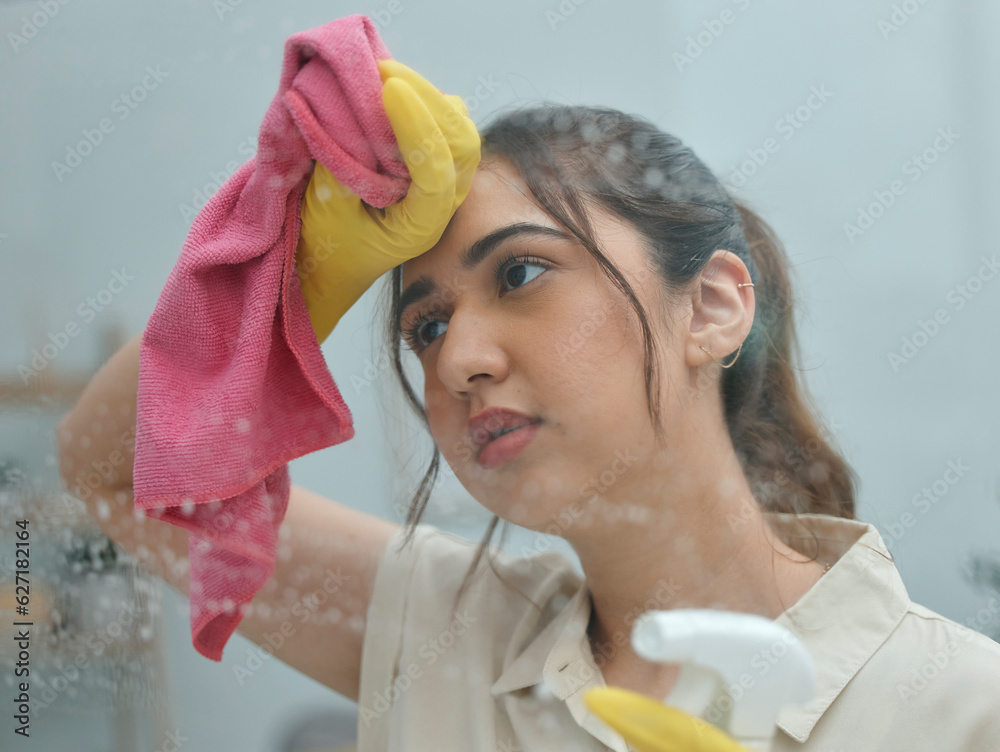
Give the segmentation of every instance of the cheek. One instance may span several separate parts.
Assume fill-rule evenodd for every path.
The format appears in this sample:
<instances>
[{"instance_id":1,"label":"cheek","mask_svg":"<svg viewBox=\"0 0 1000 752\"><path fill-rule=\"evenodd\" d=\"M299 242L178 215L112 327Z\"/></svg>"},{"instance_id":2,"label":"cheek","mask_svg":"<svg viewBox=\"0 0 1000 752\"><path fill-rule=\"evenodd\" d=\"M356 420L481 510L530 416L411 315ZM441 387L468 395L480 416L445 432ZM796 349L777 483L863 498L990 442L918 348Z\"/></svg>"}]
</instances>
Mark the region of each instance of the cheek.
<instances>
[{"instance_id":1,"label":"cheek","mask_svg":"<svg viewBox=\"0 0 1000 752\"><path fill-rule=\"evenodd\" d=\"M425 388L424 399L425 411L428 421L431 435L434 442L446 457L450 457L453 453L452 446L455 442L457 436L452 425L454 421L454 408L449 409L449 398L439 383L436 387L432 385Z\"/></svg>"},{"instance_id":2,"label":"cheek","mask_svg":"<svg viewBox=\"0 0 1000 752\"><path fill-rule=\"evenodd\" d=\"M620 419L619 410L623 402L634 400L634 384L644 385L641 340L628 333L630 323L621 307L606 299L591 296L578 299L578 304L547 318L537 341L537 352L547 354L540 359L538 367L544 372L543 380L552 390L551 394L562 403L571 402L576 414L585 414L589 419L612 423Z\"/></svg>"},{"instance_id":3,"label":"cheek","mask_svg":"<svg viewBox=\"0 0 1000 752\"><path fill-rule=\"evenodd\" d=\"M468 433L467 414L462 412L465 406L456 402L446 391L439 382L435 382L436 386L425 390L424 401L431 437L444 459L457 474L462 466L475 461L476 448Z\"/></svg>"}]
</instances>

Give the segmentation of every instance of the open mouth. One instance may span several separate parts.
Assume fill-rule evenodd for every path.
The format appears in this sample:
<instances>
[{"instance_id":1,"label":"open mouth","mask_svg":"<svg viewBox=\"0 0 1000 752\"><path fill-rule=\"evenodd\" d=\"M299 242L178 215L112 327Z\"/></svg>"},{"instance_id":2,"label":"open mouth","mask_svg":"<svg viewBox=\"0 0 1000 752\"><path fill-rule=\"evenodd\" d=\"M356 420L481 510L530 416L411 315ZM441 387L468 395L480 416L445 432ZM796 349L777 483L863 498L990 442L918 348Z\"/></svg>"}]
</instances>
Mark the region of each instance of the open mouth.
<instances>
[{"instance_id":1,"label":"open mouth","mask_svg":"<svg viewBox=\"0 0 1000 752\"><path fill-rule=\"evenodd\" d=\"M493 468L505 463L519 455L538 433L540 420L520 426L503 428L491 434L491 439L482 446L477 457L478 464L486 468Z\"/></svg>"},{"instance_id":2,"label":"open mouth","mask_svg":"<svg viewBox=\"0 0 1000 752\"><path fill-rule=\"evenodd\" d=\"M512 427L507 427L500 430L491 434L490 441L492 441L506 434L524 427L526 426L510 426Z\"/></svg>"}]
</instances>

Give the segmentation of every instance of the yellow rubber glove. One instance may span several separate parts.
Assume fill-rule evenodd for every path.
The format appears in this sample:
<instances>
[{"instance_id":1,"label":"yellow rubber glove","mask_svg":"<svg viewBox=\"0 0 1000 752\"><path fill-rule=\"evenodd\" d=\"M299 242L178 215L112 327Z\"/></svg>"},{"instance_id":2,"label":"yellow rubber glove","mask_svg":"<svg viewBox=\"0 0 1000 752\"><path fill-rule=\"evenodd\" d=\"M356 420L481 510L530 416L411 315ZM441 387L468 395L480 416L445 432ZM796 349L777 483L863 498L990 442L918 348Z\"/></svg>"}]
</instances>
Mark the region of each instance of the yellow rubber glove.
<instances>
[{"instance_id":1,"label":"yellow rubber glove","mask_svg":"<svg viewBox=\"0 0 1000 752\"><path fill-rule=\"evenodd\" d=\"M589 709L603 721L622 735L626 742L640 752L748 752L746 748L715 726L697 717L642 694L616 687L597 687L586 691L584 700Z\"/></svg>"},{"instance_id":2,"label":"yellow rubber glove","mask_svg":"<svg viewBox=\"0 0 1000 752\"><path fill-rule=\"evenodd\" d=\"M480 157L480 136L460 96L444 94L419 74L398 61L385 59L377 62L382 82L382 102L412 180L404 199L383 209L368 206L317 161L301 206L301 233L296 252L297 271L314 331L320 344L325 340L343 315L381 275L400 264L429 250L437 243L458 206L466 198Z\"/></svg>"}]
</instances>

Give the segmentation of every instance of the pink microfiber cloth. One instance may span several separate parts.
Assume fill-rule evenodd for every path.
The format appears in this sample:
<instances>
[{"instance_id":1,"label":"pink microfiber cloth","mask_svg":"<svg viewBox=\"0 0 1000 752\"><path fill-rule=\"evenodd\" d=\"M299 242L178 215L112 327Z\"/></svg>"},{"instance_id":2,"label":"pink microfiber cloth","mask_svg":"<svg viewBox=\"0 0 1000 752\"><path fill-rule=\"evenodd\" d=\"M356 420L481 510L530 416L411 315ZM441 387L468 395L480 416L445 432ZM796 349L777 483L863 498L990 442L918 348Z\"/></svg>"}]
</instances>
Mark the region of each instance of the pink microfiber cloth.
<instances>
[{"instance_id":1,"label":"pink microfiber cloth","mask_svg":"<svg viewBox=\"0 0 1000 752\"><path fill-rule=\"evenodd\" d=\"M279 86L260 127L257 153L224 183L197 215L141 338L133 483L136 507L189 531L191 629L195 648L206 657L220 662L224 646L242 618L251 599L274 572L278 528L286 512L290 490L289 460L354 437L353 419L327 367L311 324L295 268L302 199L316 159L367 203L381 209L405 196L410 178L382 103L382 84L376 62L390 57L368 16L351 15L287 38Z\"/></svg>"}]
</instances>

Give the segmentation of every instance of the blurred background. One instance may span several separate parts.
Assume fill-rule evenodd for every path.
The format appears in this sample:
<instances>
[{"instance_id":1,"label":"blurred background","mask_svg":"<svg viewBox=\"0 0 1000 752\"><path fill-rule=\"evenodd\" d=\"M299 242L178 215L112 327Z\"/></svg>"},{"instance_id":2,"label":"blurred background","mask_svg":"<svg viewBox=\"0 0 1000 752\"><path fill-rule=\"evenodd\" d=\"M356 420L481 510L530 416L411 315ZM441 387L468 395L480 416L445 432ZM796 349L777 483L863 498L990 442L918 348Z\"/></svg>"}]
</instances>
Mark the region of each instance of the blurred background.
<instances>
[{"instance_id":1,"label":"blurred background","mask_svg":"<svg viewBox=\"0 0 1000 752\"><path fill-rule=\"evenodd\" d=\"M1000 311L1000 244L995 225L1000 196L999 4L980 0L959 3L871 0L823 4L739 0L687 3L646 0L510 0L504 3L392 0L265 3L261 0L105 1L0 2L0 443L0 695L0 747L14 747L9 698L15 696L13 630L16 519L31 519L33 616L51 638L32 652L34 700L29 749L90 751L119 750L348 750L355 742L356 704L267 656L236 633L217 664L192 648L186 599L143 572L104 537L60 481L52 428L101 364L145 326L199 207L255 150L259 124L277 89L285 37L355 12L369 15L392 54L449 93L460 94L480 125L497 109L541 100L609 106L644 116L688 143L717 174L775 228L792 261L805 377L833 440L861 477L858 517L880 528L913 600L997 639L1000 617L989 605L1000 586L1000 396L997 377ZM429 457L429 445L400 446L413 431L380 343L380 281L341 321L322 349L358 428L355 439L291 462L292 481L351 506L398 522ZM478 542L490 518L445 468L423 521ZM515 553L542 547L538 534L512 527L505 548ZM543 543L574 556L558 538ZM99 139L93 135L104 118L112 124Z\"/></svg>"}]
</instances>

